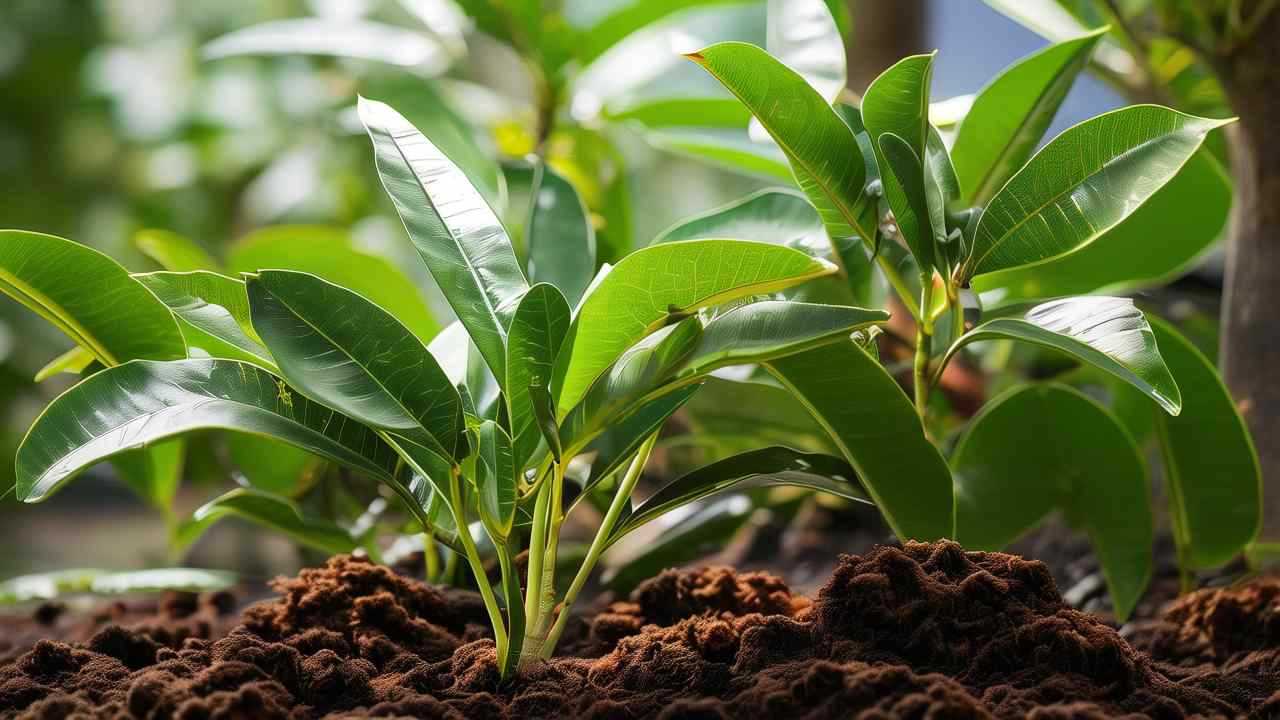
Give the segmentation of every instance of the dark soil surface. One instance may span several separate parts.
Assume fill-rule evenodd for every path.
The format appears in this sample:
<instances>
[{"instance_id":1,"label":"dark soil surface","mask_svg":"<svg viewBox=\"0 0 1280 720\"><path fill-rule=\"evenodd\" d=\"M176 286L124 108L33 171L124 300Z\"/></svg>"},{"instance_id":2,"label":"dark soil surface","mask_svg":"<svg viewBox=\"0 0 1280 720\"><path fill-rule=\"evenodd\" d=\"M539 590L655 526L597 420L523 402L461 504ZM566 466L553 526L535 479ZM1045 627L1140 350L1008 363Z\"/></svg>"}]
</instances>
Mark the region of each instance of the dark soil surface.
<instances>
[{"instance_id":1,"label":"dark soil surface","mask_svg":"<svg viewBox=\"0 0 1280 720\"><path fill-rule=\"evenodd\" d=\"M83 644L41 640L23 655L0 663L0 717L276 718L353 717L501 718L552 717L633 718L923 718L1280 717L1280 580L1266 579L1230 589L1200 591L1174 603L1155 619L1134 628L1129 643L1107 624L1064 604L1045 565L1003 553L967 553L952 542L877 548L863 556L844 556L814 599L800 596L771 574L717 568L666 572L641 585L631 596L570 627L561 658L534 667L510 684L500 684L483 608L473 594L428 587L368 562L343 556L274 584L281 597L254 605L241 614L241 624L216 641L153 626L103 628Z\"/></svg>"}]
</instances>

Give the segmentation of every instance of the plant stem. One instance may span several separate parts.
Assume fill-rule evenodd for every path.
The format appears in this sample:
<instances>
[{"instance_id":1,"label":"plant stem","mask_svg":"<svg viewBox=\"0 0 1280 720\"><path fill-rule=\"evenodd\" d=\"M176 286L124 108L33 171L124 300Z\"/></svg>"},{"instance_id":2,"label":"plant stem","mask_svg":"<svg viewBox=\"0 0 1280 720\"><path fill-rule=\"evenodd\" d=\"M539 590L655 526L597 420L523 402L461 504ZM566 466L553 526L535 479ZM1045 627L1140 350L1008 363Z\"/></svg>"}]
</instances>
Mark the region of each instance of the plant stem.
<instances>
[{"instance_id":1,"label":"plant stem","mask_svg":"<svg viewBox=\"0 0 1280 720\"><path fill-rule=\"evenodd\" d=\"M499 656L500 676L504 679L509 678L515 670L521 657L525 627L525 615L521 600L519 581L514 568L513 546L508 539L493 538L498 551L503 590L508 613L509 632L508 636L509 642Z\"/></svg>"},{"instance_id":2,"label":"plant stem","mask_svg":"<svg viewBox=\"0 0 1280 720\"><path fill-rule=\"evenodd\" d=\"M913 386L916 410L922 421L926 418L930 384L928 373L932 349L932 319L928 316L932 301L933 287L932 276L922 274L921 315L917 323L916 350L913 371Z\"/></svg>"},{"instance_id":3,"label":"plant stem","mask_svg":"<svg viewBox=\"0 0 1280 720\"><path fill-rule=\"evenodd\" d=\"M584 560L566 593L555 623L542 646L542 657L550 657L567 623L570 609L590 575L607 544L613 529L628 501L640 476L657 439L656 431L640 447L619 486L603 520L600 525Z\"/></svg>"},{"instance_id":4,"label":"plant stem","mask_svg":"<svg viewBox=\"0 0 1280 720\"><path fill-rule=\"evenodd\" d=\"M538 624L541 604L543 573L543 565L546 555L548 508L551 497L551 483L544 483L538 492L533 513L533 522L530 538L527 582L525 589L525 634L521 662L522 666L540 640L536 630Z\"/></svg>"},{"instance_id":5,"label":"plant stem","mask_svg":"<svg viewBox=\"0 0 1280 720\"><path fill-rule=\"evenodd\" d=\"M463 547L491 622L499 658L504 657L508 643L508 638L502 614L487 578L487 574L477 549L468 529L464 509L459 502L449 502L457 526L459 540ZM459 472L456 466L450 470L449 491L451 497L461 500L462 496L459 481Z\"/></svg>"},{"instance_id":6,"label":"plant stem","mask_svg":"<svg viewBox=\"0 0 1280 720\"><path fill-rule=\"evenodd\" d=\"M922 322L922 311L901 275L884 254L878 254L876 259L877 264L905 307L917 322Z\"/></svg>"},{"instance_id":7,"label":"plant stem","mask_svg":"<svg viewBox=\"0 0 1280 720\"><path fill-rule=\"evenodd\" d=\"M434 534L432 530L428 529L423 535L423 547L426 575L426 579L428 583L435 583L439 582L441 569L439 557L435 545Z\"/></svg>"}]
</instances>

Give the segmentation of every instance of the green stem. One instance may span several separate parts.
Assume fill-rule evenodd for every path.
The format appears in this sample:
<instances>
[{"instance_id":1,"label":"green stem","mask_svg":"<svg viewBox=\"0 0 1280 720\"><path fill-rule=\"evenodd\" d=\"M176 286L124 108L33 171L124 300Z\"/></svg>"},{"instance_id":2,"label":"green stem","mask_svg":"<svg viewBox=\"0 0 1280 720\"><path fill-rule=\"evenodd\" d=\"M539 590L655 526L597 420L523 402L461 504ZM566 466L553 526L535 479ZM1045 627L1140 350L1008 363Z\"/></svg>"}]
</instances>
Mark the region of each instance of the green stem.
<instances>
[{"instance_id":1,"label":"green stem","mask_svg":"<svg viewBox=\"0 0 1280 720\"><path fill-rule=\"evenodd\" d=\"M657 439L657 433L653 433L638 450L617 490L609 508L599 527L585 558L566 593L556 620L541 649L542 658L551 656L567 623L569 611L590 575L608 543L611 533L628 501L640 476Z\"/></svg>"},{"instance_id":2,"label":"green stem","mask_svg":"<svg viewBox=\"0 0 1280 720\"><path fill-rule=\"evenodd\" d=\"M509 642L499 657L500 675L505 681L515 672L520 659L525 631L525 614L521 599L519 580L514 568L514 548L508 540L495 538L500 566L505 600L508 612L509 634Z\"/></svg>"},{"instance_id":3,"label":"green stem","mask_svg":"<svg viewBox=\"0 0 1280 720\"><path fill-rule=\"evenodd\" d=\"M930 276L922 276L921 308L924 308L923 317L917 323L916 350L913 371L915 407L922 421L925 419L930 388L930 381L928 373L932 349L932 319L927 316L928 310L932 304L933 282Z\"/></svg>"},{"instance_id":4,"label":"green stem","mask_svg":"<svg viewBox=\"0 0 1280 720\"><path fill-rule=\"evenodd\" d=\"M528 650L536 646L540 639L535 631L538 621L542 595L543 565L546 555L548 508L551 498L551 483L544 483L538 492L533 513L533 522L530 538L527 582L525 590L525 637L523 643L525 657L529 655Z\"/></svg>"},{"instance_id":5,"label":"green stem","mask_svg":"<svg viewBox=\"0 0 1280 720\"><path fill-rule=\"evenodd\" d=\"M423 548L427 583L435 583L439 582L441 569L440 562L435 543L433 530L428 529L423 535Z\"/></svg>"},{"instance_id":6,"label":"green stem","mask_svg":"<svg viewBox=\"0 0 1280 720\"><path fill-rule=\"evenodd\" d=\"M1178 466L1172 457L1170 439L1163 417L1157 412L1154 423L1163 456L1166 479L1166 489L1169 495L1171 527L1179 571L1180 595L1196 590L1196 582L1194 573L1190 563L1190 546L1191 540L1181 476L1178 471Z\"/></svg>"},{"instance_id":7,"label":"green stem","mask_svg":"<svg viewBox=\"0 0 1280 720\"><path fill-rule=\"evenodd\" d=\"M876 256L876 261L889 283L894 289L902 303L917 322L922 322L922 312L901 274L896 269L885 255L881 254Z\"/></svg>"},{"instance_id":8,"label":"green stem","mask_svg":"<svg viewBox=\"0 0 1280 720\"><path fill-rule=\"evenodd\" d=\"M458 501L449 503L458 531L458 536L466 555L483 601L487 610L494 633L498 656L503 657L509 642L502 614L489 583L483 563L469 531L462 505ZM458 469L455 467L450 470L449 491L452 498L462 498Z\"/></svg>"}]
</instances>

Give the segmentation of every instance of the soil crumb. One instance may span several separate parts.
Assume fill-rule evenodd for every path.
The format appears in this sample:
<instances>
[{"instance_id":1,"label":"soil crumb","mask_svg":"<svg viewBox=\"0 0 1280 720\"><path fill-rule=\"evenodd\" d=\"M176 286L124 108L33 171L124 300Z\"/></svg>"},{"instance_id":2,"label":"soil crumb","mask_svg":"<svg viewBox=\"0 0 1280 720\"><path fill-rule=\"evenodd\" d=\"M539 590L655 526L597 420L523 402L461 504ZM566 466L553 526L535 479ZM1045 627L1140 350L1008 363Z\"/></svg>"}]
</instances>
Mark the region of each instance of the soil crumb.
<instances>
[{"instance_id":1,"label":"soil crumb","mask_svg":"<svg viewBox=\"0 0 1280 720\"><path fill-rule=\"evenodd\" d=\"M813 600L793 592L775 576L720 567L662 573L572 627L560 658L533 666L510 683L501 683L482 603L471 593L429 587L367 561L343 556L274 584L279 597L247 608L238 626L219 639L159 632L154 626L107 626L83 642L39 641L29 651L0 663L0 718L339 718L372 717L459 718L932 718L1270 717L1280 713L1280 579L1198 593L1175 603L1132 645L1105 624L1064 604L1044 564L1001 553L971 553L952 542L877 548L862 556L842 556L830 579Z\"/></svg>"}]
</instances>

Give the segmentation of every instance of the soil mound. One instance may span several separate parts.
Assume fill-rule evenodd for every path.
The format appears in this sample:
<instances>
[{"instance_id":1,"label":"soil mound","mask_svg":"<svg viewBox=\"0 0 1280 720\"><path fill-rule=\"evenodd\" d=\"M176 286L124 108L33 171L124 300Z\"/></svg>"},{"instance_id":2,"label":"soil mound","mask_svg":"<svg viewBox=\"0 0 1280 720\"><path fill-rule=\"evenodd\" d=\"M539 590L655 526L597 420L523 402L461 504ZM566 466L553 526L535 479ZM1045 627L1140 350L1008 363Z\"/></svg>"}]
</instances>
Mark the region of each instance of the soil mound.
<instances>
[{"instance_id":1,"label":"soil mound","mask_svg":"<svg viewBox=\"0 0 1280 720\"><path fill-rule=\"evenodd\" d=\"M1200 627L1205 652L1226 653L1230 665L1220 665L1219 655L1194 657L1184 665L1166 665L1137 650L1104 624L1064 605L1044 565L1002 553L968 553L952 542L877 548L864 556L845 556L814 600L793 593L773 575L720 568L664 572L575 627L570 656L537 665L509 684L500 683L482 606L474 595L428 587L365 561L343 557L274 584L281 597L248 608L240 625L219 640L188 636L175 645L152 629L109 627L82 644L42 641L27 653L0 665L0 717L274 718L413 717L439 718L620 717L699 718L942 718L1266 716L1280 705L1270 694L1280 683L1274 585L1249 586L1211 601L1192 595L1171 608L1165 620L1181 632Z\"/></svg>"}]
</instances>

